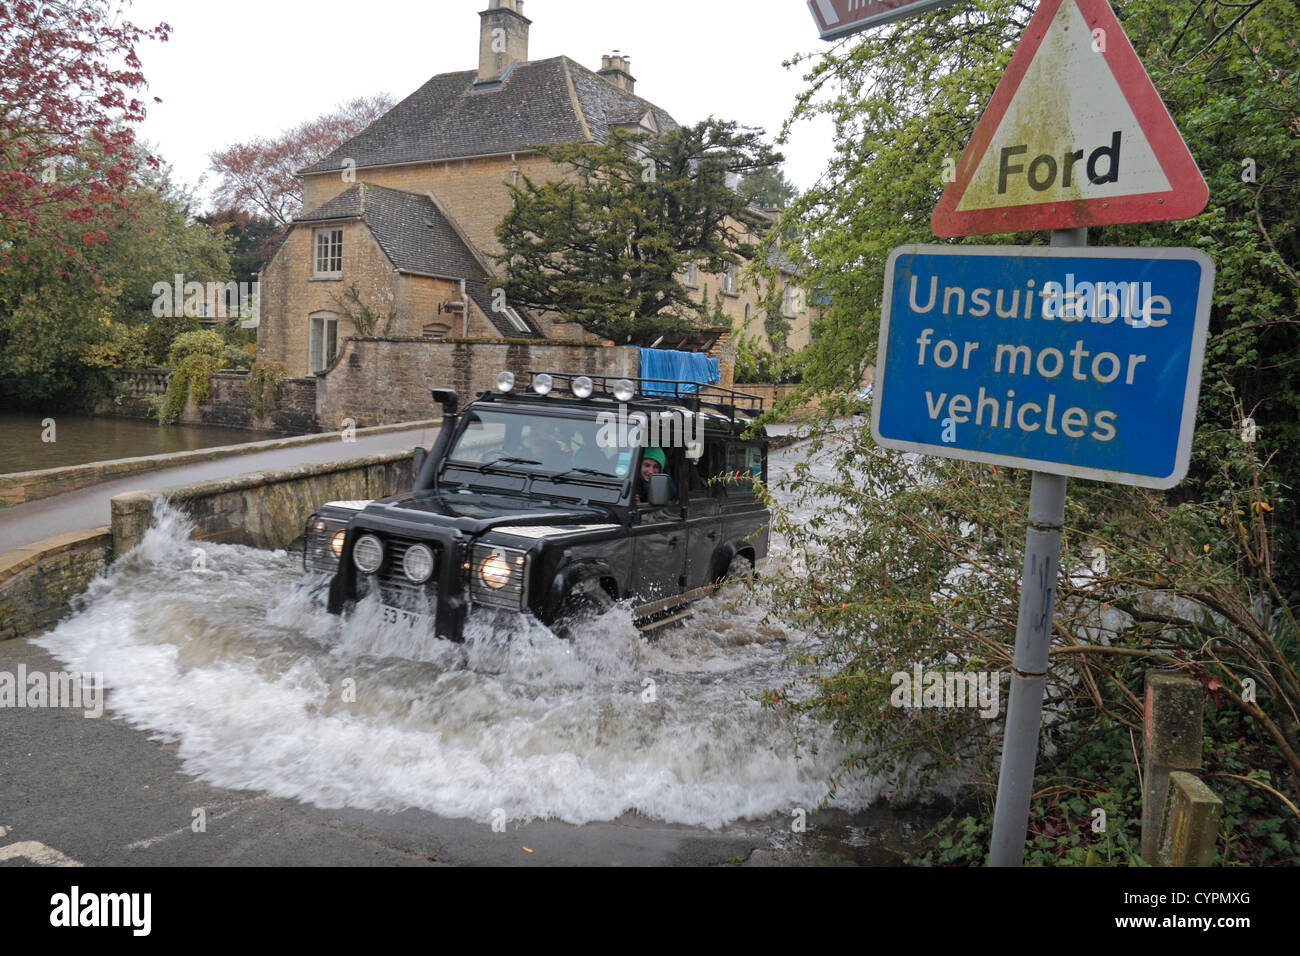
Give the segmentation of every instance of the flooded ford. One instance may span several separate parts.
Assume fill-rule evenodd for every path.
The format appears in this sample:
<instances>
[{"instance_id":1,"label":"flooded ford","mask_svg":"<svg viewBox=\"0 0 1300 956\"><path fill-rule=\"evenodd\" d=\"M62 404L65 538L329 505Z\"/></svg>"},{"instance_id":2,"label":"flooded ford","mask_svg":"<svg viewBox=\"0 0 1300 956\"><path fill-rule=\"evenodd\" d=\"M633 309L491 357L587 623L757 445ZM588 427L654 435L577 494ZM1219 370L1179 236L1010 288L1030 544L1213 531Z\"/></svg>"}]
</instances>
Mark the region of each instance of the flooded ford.
<instances>
[{"instance_id":1,"label":"flooded ford","mask_svg":"<svg viewBox=\"0 0 1300 956\"><path fill-rule=\"evenodd\" d=\"M810 677L783 663L789 650L817 640L772 618L741 584L697 603L692 619L649 636L636 628L629 604L621 603L565 640L534 619L505 611L469 621L462 643L439 640L429 629L385 622L379 595L369 595L346 617L331 615L303 584L301 554L192 541L184 516L165 510L139 546L92 584L76 613L37 641L72 670L104 674L109 714L176 746L184 771L218 787L259 791L329 807L389 810L412 808L481 821L549 818L579 824L635 813L661 821L714 828L818 807L845 752L828 729L810 722L794 726L756 700L763 691ZM852 812L882 795L882 780L840 780L834 806ZM774 478L789 471L791 455L772 454ZM770 567L780 568L783 543L773 537Z\"/></svg>"}]
</instances>

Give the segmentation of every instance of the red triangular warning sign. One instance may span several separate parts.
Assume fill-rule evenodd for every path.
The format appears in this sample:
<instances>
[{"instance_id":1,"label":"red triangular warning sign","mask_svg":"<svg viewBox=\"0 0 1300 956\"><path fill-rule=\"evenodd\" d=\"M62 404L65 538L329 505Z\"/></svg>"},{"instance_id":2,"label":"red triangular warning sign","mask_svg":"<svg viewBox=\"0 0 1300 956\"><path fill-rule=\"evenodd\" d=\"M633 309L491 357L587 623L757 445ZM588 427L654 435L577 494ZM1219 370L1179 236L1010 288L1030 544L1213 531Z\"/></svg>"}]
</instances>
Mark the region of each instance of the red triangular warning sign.
<instances>
[{"instance_id":1,"label":"red triangular warning sign","mask_svg":"<svg viewBox=\"0 0 1300 956\"><path fill-rule=\"evenodd\" d=\"M957 236L1189 218L1199 214L1208 200L1208 186L1106 0L1042 0L931 217L936 236Z\"/></svg>"}]
</instances>

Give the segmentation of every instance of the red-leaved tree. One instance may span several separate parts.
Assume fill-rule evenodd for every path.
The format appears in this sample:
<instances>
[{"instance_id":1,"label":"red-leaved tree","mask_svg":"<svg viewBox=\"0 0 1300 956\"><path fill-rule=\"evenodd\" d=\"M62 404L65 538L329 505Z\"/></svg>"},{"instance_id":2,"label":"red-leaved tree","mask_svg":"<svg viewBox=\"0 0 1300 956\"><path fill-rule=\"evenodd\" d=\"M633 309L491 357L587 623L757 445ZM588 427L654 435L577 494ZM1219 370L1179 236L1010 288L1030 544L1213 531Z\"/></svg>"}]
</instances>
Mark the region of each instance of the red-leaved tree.
<instances>
[{"instance_id":1,"label":"red-leaved tree","mask_svg":"<svg viewBox=\"0 0 1300 956\"><path fill-rule=\"evenodd\" d=\"M245 143L235 144L210 154L211 169L221 177L213 196L214 207L241 210L252 215L266 215L285 226L298 214L302 203L301 183L296 172L321 158L359 133L392 107L393 101L386 93L355 99L326 114L291 129L274 139L255 138Z\"/></svg>"},{"instance_id":2,"label":"red-leaved tree","mask_svg":"<svg viewBox=\"0 0 1300 956\"><path fill-rule=\"evenodd\" d=\"M112 205L126 205L140 159L131 126L145 117L145 103L131 94L146 84L134 46L143 40L166 41L171 29L164 23L148 30L122 19L109 0L0 0L0 267L25 263L51 252L75 260L84 246L102 241ZM61 212L54 227L41 213L52 205ZM156 167L152 156L143 160Z\"/></svg>"}]
</instances>

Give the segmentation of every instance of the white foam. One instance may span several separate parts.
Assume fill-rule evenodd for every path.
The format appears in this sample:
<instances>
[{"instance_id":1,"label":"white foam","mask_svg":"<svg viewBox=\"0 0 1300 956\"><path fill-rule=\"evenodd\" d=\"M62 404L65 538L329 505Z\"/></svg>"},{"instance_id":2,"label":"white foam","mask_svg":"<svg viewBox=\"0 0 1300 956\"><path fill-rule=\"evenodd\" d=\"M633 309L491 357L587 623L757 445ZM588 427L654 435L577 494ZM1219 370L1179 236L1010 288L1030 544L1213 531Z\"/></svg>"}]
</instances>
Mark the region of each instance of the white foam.
<instances>
[{"instance_id":1,"label":"white foam","mask_svg":"<svg viewBox=\"0 0 1300 956\"><path fill-rule=\"evenodd\" d=\"M750 696L798 680L781 662L788 644L810 638L766 620L763 609L720 596L705 604L694 622L649 642L633 627L626 607L615 608L568 643L534 620L507 614L474 617L463 645L441 641L422 630L382 624L377 604L367 600L346 620L331 616L311 600L296 559L286 554L188 541L186 522L165 512L140 546L90 587L83 609L37 642L74 669L105 673L109 712L176 744L185 770L216 786L264 791L321 805L395 810L411 807L487 821L498 807L514 820L548 816L573 823L613 819L632 810L666 821L709 826L817 805L844 751L825 728L806 722L798 754L790 727ZM863 779L856 792L841 785L838 804L851 810L880 793L878 781ZM194 548L204 549L203 568L194 569Z\"/></svg>"}]
</instances>

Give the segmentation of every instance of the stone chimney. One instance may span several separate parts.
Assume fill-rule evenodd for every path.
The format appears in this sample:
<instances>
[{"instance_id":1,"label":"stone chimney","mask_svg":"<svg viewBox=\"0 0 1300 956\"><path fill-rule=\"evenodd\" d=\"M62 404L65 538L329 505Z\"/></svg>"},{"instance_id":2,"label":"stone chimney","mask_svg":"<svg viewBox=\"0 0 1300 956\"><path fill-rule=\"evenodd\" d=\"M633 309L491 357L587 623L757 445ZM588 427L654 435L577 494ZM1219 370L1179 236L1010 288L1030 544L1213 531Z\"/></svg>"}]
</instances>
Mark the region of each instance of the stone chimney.
<instances>
[{"instance_id":1,"label":"stone chimney","mask_svg":"<svg viewBox=\"0 0 1300 956\"><path fill-rule=\"evenodd\" d=\"M622 89L630 93L634 92L635 79L630 72L630 57L625 57L616 50L613 54L602 56L602 67L598 74Z\"/></svg>"},{"instance_id":2,"label":"stone chimney","mask_svg":"<svg viewBox=\"0 0 1300 956\"><path fill-rule=\"evenodd\" d=\"M480 12L481 22L479 65L477 83L488 83L501 80L515 64L527 62L529 26L532 22L523 15L523 0L490 0L489 9Z\"/></svg>"}]
</instances>

